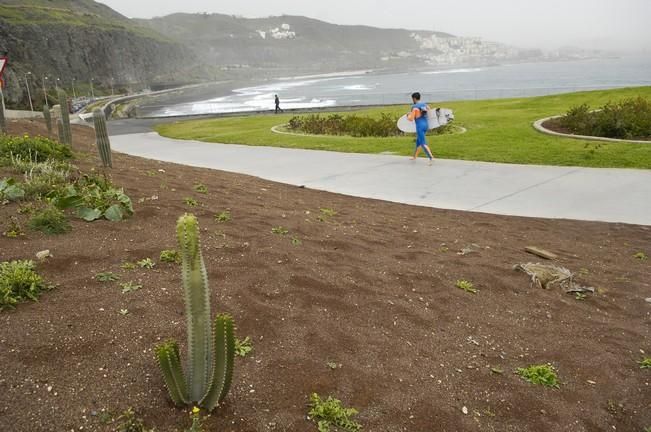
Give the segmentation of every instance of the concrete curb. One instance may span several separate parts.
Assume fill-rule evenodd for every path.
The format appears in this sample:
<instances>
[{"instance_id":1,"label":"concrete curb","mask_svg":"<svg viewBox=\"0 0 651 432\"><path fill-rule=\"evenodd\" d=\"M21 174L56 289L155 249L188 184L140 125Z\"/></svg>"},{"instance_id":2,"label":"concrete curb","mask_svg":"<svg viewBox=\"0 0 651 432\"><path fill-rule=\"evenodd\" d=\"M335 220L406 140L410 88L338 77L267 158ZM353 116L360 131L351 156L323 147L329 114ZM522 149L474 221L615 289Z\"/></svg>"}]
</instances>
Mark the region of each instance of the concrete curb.
<instances>
[{"instance_id":1,"label":"concrete curb","mask_svg":"<svg viewBox=\"0 0 651 432\"><path fill-rule=\"evenodd\" d=\"M559 115L538 120L533 123L533 128L542 133L554 136L582 140L595 141L615 143L626 143L647 144L651 145L651 141L633 140L616 139L612 138L589 136L569 134L562 133L553 131L544 127L543 124L547 121L563 117L564 116Z\"/></svg>"}]
</instances>

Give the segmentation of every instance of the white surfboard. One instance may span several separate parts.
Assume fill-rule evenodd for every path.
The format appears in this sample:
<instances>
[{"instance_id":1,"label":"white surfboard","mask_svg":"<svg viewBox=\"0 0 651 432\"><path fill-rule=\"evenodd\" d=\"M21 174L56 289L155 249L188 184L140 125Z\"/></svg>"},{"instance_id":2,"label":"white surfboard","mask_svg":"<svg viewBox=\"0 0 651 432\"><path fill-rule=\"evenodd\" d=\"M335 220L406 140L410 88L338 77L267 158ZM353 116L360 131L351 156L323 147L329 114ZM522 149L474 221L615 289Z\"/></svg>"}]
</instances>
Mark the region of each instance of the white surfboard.
<instances>
[{"instance_id":1,"label":"white surfboard","mask_svg":"<svg viewBox=\"0 0 651 432\"><path fill-rule=\"evenodd\" d=\"M428 113L428 121L429 129L435 129L445 125L452 121L454 118L454 114L452 110L444 108L432 108ZM397 125L398 129L406 133L416 133L416 122L408 119L406 114L398 120Z\"/></svg>"}]
</instances>

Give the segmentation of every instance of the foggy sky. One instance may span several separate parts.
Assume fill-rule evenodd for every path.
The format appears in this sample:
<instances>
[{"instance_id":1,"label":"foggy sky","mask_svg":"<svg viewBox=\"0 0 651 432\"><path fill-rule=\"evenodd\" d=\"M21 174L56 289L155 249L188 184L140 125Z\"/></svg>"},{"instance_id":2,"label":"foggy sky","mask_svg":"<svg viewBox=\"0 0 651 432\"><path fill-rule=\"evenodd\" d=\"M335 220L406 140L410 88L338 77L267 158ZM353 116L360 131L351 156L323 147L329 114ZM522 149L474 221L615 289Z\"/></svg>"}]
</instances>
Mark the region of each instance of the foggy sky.
<instances>
[{"instance_id":1,"label":"foggy sky","mask_svg":"<svg viewBox=\"0 0 651 432\"><path fill-rule=\"evenodd\" d=\"M637 49L651 50L651 0L420 0L407 2L396 0L171 0L164 2L157 0L100 0L128 17L148 18L178 12L196 13L200 12L221 13L251 17L261 17L273 15L303 15L338 24L360 24L381 27L444 31L462 36L478 36L486 39L524 47L557 48L570 45L586 48Z\"/></svg>"}]
</instances>

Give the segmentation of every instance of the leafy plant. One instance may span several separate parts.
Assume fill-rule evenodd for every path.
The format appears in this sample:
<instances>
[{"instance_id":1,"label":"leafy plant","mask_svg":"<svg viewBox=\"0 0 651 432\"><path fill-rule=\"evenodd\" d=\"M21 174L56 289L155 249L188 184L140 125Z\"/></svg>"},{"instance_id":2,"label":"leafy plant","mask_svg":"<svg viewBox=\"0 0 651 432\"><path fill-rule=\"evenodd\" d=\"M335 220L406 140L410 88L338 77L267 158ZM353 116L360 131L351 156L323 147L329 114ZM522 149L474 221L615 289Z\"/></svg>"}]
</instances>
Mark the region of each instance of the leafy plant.
<instances>
[{"instance_id":1,"label":"leafy plant","mask_svg":"<svg viewBox=\"0 0 651 432\"><path fill-rule=\"evenodd\" d=\"M14 180L10 178L6 178L1 180L0 181L0 204L4 202L8 202L15 201L22 199L25 195L25 191Z\"/></svg>"},{"instance_id":2,"label":"leafy plant","mask_svg":"<svg viewBox=\"0 0 651 432\"><path fill-rule=\"evenodd\" d=\"M181 258L179 252L175 250L163 250L160 254L159 260L162 262L169 263L179 263L181 262Z\"/></svg>"},{"instance_id":3,"label":"leafy plant","mask_svg":"<svg viewBox=\"0 0 651 432\"><path fill-rule=\"evenodd\" d=\"M187 206L192 207L197 207L199 204L197 200L191 197L186 197L184 200L184 202Z\"/></svg>"},{"instance_id":4,"label":"leafy plant","mask_svg":"<svg viewBox=\"0 0 651 432\"><path fill-rule=\"evenodd\" d=\"M215 221L221 223L229 222L231 219L231 213L228 211L223 211L218 214L215 215Z\"/></svg>"},{"instance_id":5,"label":"leafy plant","mask_svg":"<svg viewBox=\"0 0 651 432\"><path fill-rule=\"evenodd\" d=\"M125 316L129 314L129 313L128 309L120 309L119 313L121 314L119 315Z\"/></svg>"},{"instance_id":6,"label":"leafy plant","mask_svg":"<svg viewBox=\"0 0 651 432\"><path fill-rule=\"evenodd\" d=\"M641 369L651 369L651 357L646 357L637 363L639 363Z\"/></svg>"},{"instance_id":7,"label":"leafy plant","mask_svg":"<svg viewBox=\"0 0 651 432\"><path fill-rule=\"evenodd\" d=\"M210 412L224 399L230 388L233 369L235 341L232 316L219 313L211 326L210 292L208 284L207 274L200 247L198 222L195 216L186 214L179 219L177 225L177 237L182 260L182 276L185 296L188 340L188 358L185 375L182 368L178 344L174 341L167 341L155 347L156 356L171 398L178 405L196 405Z\"/></svg>"},{"instance_id":8,"label":"leafy plant","mask_svg":"<svg viewBox=\"0 0 651 432\"><path fill-rule=\"evenodd\" d=\"M119 280L119 276L112 272L103 272L95 275L95 277L98 281L103 282L111 282Z\"/></svg>"},{"instance_id":9,"label":"leafy plant","mask_svg":"<svg viewBox=\"0 0 651 432\"><path fill-rule=\"evenodd\" d=\"M69 162L65 161L48 160L44 162L35 162L28 160L24 160L17 158L12 158L12 167L24 174L24 187L26 196L31 197L40 198L54 196L62 194L65 189L71 182L73 167Z\"/></svg>"},{"instance_id":10,"label":"leafy plant","mask_svg":"<svg viewBox=\"0 0 651 432\"><path fill-rule=\"evenodd\" d=\"M133 209L131 199L125 194L123 190L115 187L107 177L103 177L96 175L85 175L73 185L67 186L61 195L55 197L53 201L57 207L62 209L71 208L75 208L79 217L89 222L104 218L110 221L119 221L128 216L133 215Z\"/></svg>"},{"instance_id":11,"label":"leafy plant","mask_svg":"<svg viewBox=\"0 0 651 432\"><path fill-rule=\"evenodd\" d=\"M290 232L287 229L281 226L277 226L279 227L273 227L271 231L273 234L280 235L286 235Z\"/></svg>"},{"instance_id":12,"label":"leafy plant","mask_svg":"<svg viewBox=\"0 0 651 432\"><path fill-rule=\"evenodd\" d=\"M134 282L133 281L129 281L120 284L121 289L123 294L128 293L135 291L136 291L142 288L142 285Z\"/></svg>"},{"instance_id":13,"label":"leafy plant","mask_svg":"<svg viewBox=\"0 0 651 432\"><path fill-rule=\"evenodd\" d=\"M44 137L31 137L28 135L18 136L0 135L0 165L7 165L11 163L11 159L17 157L37 162L44 162L49 159L56 160L63 160L70 159L72 155L71 149L67 146L63 145Z\"/></svg>"},{"instance_id":14,"label":"leafy plant","mask_svg":"<svg viewBox=\"0 0 651 432\"><path fill-rule=\"evenodd\" d=\"M324 401L317 393L313 393L310 397L310 409L307 415L318 424L318 432L329 432L333 426L347 432L358 432L363 426L350 418L359 414L356 409L343 407L340 400L335 399L330 396Z\"/></svg>"},{"instance_id":15,"label":"leafy plant","mask_svg":"<svg viewBox=\"0 0 651 432\"><path fill-rule=\"evenodd\" d=\"M474 286L472 282L465 280L461 279L463 280L457 280L455 286L458 288L470 293L475 294L479 291L474 287Z\"/></svg>"},{"instance_id":16,"label":"leafy plant","mask_svg":"<svg viewBox=\"0 0 651 432\"><path fill-rule=\"evenodd\" d=\"M235 346L234 348L236 356L245 357L252 352L253 348L251 343L251 339L248 335L243 341L237 338L235 340Z\"/></svg>"},{"instance_id":17,"label":"leafy plant","mask_svg":"<svg viewBox=\"0 0 651 432\"><path fill-rule=\"evenodd\" d=\"M204 432L203 423L200 414L200 409L196 406L190 411L191 427L184 432Z\"/></svg>"},{"instance_id":18,"label":"leafy plant","mask_svg":"<svg viewBox=\"0 0 651 432\"><path fill-rule=\"evenodd\" d=\"M322 208L320 209L321 215L323 215L325 217L333 217L337 215L337 213L335 210L328 208Z\"/></svg>"},{"instance_id":19,"label":"leafy plant","mask_svg":"<svg viewBox=\"0 0 651 432\"><path fill-rule=\"evenodd\" d=\"M28 260L0 262L0 310L13 308L20 302L29 300L36 301L42 292L49 289L45 284L42 278L36 273L33 261Z\"/></svg>"},{"instance_id":20,"label":"leafy plant","mask_svg":"<svg viewBox=\"0 0 651 432\"><path fill-rule=\"evenodd\" d=\"M198 193L205 194L209 193L208 192L208 190L206 186L200 183L196 183L193 187L194 191Z\"/></svg>"},{"instance_id":21,"label":"leafy plant","mask_svg":"<svg viewBox=\"0 0 651 432\"><path fill-rule=\"evenodd\" d=\"M63 234L71 230L70 224L64 213L56 207L49 205L33 215L29 222L29 225L31 229L42 232L49 235Z\"/></svg>"},{"instance_id":22,"label":"leafy plant","mask_svg":"<svg viewBox=\"0 0 651 432\"><path fill-rule=\"evenodd\" d=\"M640 260L640 261L644 261L648 260L648 256L643 252L639 252L633 255L634 258Z\"/></svg>"},{"instance_id":23,"label":"leafy plant","mask_svg":"<svg viewBox=\"0 0 651 432\"><path fill-rule=\"evenodd\" d=\"M137 268L137 265L133 263L129 262L124 262L121 264L121 268L125 270L133 270Z\"/></svg>"},{"instance_id":24,"label":"leafy plant","mask_svg":"<svg viewBox=\"0 0 651 432\"><path fill-rule=\"evenodd\" d=\"M150 258L146 258L137 262L137 265L142 268L149 269L153 269L155 266L155 262Z\"/></svg>"},{"instance_id":25,"label":"leafy plant","mask_svg":"<svg viewBox=\"0 0 651 432\"><path fill-rule=\"evenodd\" d=\"M117 421L119 422L117 426L117 432L154 432L154 429L148 429L145 425L143 420L138 417L132 408L128 408L123 414L118 417Z\"/></svg>"},{"instance_id":26,"label":"leafy plant","mask_svg":"<svg viewBox=\"0 0 651 432\"><path fill-rule=\"evenodd\" d=\"M291 241L292 245L297 246L301 245L302 243L302 242L299 238L295 237L292 237Z\"/></svg>"},{"instance_id":27,"label":"leafy plant","mask_svg":"<svg viewBox=\"0 0 651 432\"><path fill-rule=\"evenodd\" d=\"M558 388L560 387L555 368L550 364L545 364L543 365L532 365L526 368L518 368L516 372L519 375L525 380L533 384L554 388Z\"/></svg>"},{"instance_id":28,"label":"leafy plant","mask_svg":"<svg viewBox=\"0 0 651 432\"><path fill-rule=\"evenodd\" d=\"M579 292L575 294L575 299L579 301L582 301L586 299L587 297L587 295Z\"/></svg>"}]
</instances>

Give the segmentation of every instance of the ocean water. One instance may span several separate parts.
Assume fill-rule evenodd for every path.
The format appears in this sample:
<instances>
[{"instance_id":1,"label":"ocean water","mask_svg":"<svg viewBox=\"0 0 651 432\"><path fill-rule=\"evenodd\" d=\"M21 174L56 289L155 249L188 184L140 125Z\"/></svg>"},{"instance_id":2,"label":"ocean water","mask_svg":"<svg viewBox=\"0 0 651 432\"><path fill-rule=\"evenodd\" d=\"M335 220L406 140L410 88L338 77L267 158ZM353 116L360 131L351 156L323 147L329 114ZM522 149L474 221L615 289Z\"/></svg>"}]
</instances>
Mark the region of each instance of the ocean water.
<instances>
[{"instance_id":1,"label":"ocean water","mask_svg":"<svg viewBox=\"0 0 651 432\"><path fill-rule=\"evenodd\" d=\"M283 109L297 109L342 106L410 103L409 95L415 91L420 91L428 102L548 95L576 91L646 85L651 85L651 54L643 56L561 62L530 63L485 67L438 69L426 69L409 72L386 74L363 71L334 74L288 77L233 90L224 94L224 90L212 96L204 94L195 101L176 103L172 100L165 104L144 106L139 109L139 115L157 117L274 110L274 95L278 93Z\"/></svg>"}]
</instances>

